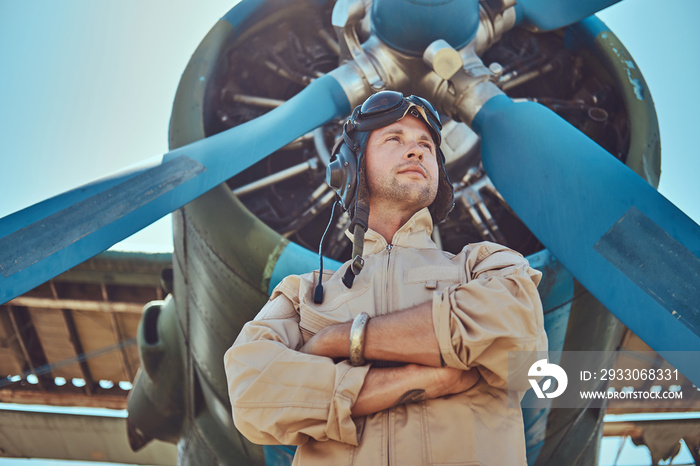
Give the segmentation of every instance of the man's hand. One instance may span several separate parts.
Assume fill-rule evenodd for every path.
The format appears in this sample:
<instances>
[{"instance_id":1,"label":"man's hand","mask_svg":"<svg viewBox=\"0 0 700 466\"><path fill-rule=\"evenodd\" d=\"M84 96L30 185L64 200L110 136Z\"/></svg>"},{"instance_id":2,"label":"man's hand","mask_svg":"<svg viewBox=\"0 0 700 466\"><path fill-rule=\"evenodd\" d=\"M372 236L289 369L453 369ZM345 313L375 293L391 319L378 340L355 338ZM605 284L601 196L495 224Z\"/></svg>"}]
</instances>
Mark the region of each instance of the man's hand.
<instances>
[{"instance_id":1,"label":"man's hand","mask_svg":"<svg viewBox=\"0 0 700 466\"><path fill-rule=\"evenodd\" d=\"M299 351L303 353L334 358L349 358L349 336L352 322L347 322L326 327L317 332Z\"/></svg>"},{"instance_id":2,"label":"man's hand","mask_svg":"<svg viewBox=\"0 0 700 466\"><path fill-rule=\"evenodd\" d=\"M435 393L433 398L443 396L451 395L463 392L469 389L475 385L480 377L478 370L474 369L464 371L459 369L445 367L443 368L429 368L434 370L437 378L435 386Z\"/></svg>"},{"instance_id":3,"label":"man's hand","mask_svg":"<svg viewBox=\"0 0 700 466\"><path fill-rule=\"evenodd\" d=\"M397 406L464 392L474 386L480 378L478 370L474 369L464 371L452 368L440 368L409 364L403 367L391 368L372 368L367 375L363 386L352 408L352 417L369 415L378 412Z\"/></svg>"}]
</instances>

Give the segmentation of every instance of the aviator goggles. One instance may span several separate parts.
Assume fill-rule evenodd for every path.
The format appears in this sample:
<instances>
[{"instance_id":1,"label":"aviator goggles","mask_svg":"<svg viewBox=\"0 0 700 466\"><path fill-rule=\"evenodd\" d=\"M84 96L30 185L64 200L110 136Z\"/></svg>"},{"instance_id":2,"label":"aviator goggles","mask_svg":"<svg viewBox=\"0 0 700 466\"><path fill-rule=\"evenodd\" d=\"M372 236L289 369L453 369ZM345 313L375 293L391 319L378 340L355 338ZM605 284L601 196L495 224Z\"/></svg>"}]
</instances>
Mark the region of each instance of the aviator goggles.
<instances>
[{"instance_id":1,"label":"aviator goggles","mask_svg":"<svg viewBox=\"0 0 700 466\"><path fill-rule=\"evenodd\" d=\"M351 147L355 145L353 138L356 131L370 131L387 126L401 119L409 113L418 118L422 118L429 127L436 145L440 147L442 125L438 114L434 107L426 100L418 96L412 95L405 98L402 93L395 91L381 91L371 96L360 106L356 108L345 126L345 134L351 141L345 140Z\"/></svg>"}]
</instances>

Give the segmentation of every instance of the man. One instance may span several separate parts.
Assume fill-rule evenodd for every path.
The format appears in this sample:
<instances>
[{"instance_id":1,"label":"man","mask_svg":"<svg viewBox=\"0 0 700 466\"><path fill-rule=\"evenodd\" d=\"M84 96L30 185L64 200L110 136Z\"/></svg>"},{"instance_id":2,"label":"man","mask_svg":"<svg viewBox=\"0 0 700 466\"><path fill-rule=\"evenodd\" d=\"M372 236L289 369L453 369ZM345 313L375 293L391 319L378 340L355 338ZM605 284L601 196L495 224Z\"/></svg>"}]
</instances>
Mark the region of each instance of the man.
<instances>
[{"instance_id":1,"label":"man","mask_svg":"<svg viewBox=\"0 0 700 466\"><path fill-rule=\"evenodd\" d=\"M344 129L343 142L335 149L329 177L343 205L353 217L354 238L353 258L336 271L286 277L276 288L256 319L246 325L224 359L236 427L253 443L299 445L293 464L354 465L381 464L526 464L524 432L519 404L522 392L508 390L508 351L544 351L547 347L541 304L536 289L540 276L520 254L492 242L469 245L455 256L438 249L430 238L433 224L443 220L453 206L453 195L439 147L441 126L437 113L426 100L386 90L372 96L354 112Z\"/></svg>"}]
</instances>

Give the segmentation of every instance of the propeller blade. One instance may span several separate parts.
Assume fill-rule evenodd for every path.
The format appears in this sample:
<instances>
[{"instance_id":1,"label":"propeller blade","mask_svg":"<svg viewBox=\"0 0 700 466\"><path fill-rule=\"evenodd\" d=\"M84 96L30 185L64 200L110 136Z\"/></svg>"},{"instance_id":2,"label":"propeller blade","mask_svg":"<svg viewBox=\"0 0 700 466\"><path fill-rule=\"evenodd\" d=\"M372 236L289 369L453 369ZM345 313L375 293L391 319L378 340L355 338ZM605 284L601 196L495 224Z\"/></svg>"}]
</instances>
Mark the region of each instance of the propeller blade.
<instances>
[{"instance_id":1,"label":"propeller blade","mask_svg":"<svg viewBox=\"0 0 700 466\"><path fill-rule=\"evenodd\" d=\"M582 1L560 0L519 0L515 6L516 12L516 24L523 23L529 27L533 27L541 31L547 31L557 29L580 21L620 1L621 0L590 0Z\"/></svg>"},{"instance_id":2,"label":"propeller blade","mask_svg":"<svg viewBox=\"0 0 700 466\"><path fill-rule=\"evenodd\" d=\"M514 102L506 96L497 96L488 101L476 116L473 127L481 134L483 164L490 177L507 202L539 239L583 285L629 328L696 384L700 386L700 365L687 352L700 350L700 227L625 165L547 108L531 102Z\"/></svg>"},{"instance_id":3,"label":"propeller blade","mask_svg":"<svg viewBox=\"0 0 700 466\"><path fill-rule=\"evenodd\" d=\"M4 303L99 253L220 184L296 138L337 117L349 114L349 102L341 85L330 73L316 80L285 104L252 121L164 154L162 163L151 168L89 185L32 206L0 220L0 303Z\"/></svg>"}]
</instances>

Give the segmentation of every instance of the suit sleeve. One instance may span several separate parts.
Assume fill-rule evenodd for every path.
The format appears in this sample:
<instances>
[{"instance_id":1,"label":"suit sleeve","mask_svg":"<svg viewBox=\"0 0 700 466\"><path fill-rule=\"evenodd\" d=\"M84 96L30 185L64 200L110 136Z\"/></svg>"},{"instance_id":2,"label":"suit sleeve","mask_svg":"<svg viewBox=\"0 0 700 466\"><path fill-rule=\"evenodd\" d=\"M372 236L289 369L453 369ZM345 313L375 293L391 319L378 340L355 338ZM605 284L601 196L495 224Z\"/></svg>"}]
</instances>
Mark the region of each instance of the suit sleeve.
<instances>
[{"instance_id":1,"label":"suit sleeve","mask_svg":"<svg viewBox=\"0 0 700 466\"><path fill-rule=\"evenodd\" d=\"M299 327L298 298L300 277L288 277L276 288L269 301L254 320L246 324L231 348L226 353L224 359L234 422L239 431L254 444L272 444L301 445L311 438L321 441L330 439L354 445L358 444L357 429L350 412L364 382L369 366L354 367L345 361L338 363L329 358L304 354L297 351L304 343Z\"/></svg>"},{"instance_id":2,"label":"suit sleeve","mask_svg":"<svg viewBox=\"0 0 700 466\"><path fill-rule=\"evenodd\" d=\"M498 244L484 242L465 248L467 282L450 287L433 294L433 321L443 361L448 366L463 369L478 368L483 378L492 386L504 389L526 390L530 387L522 377L514 384L508 385L508 373L509 353L527 355L527 362L535 356L524 352L547 352L547 338L544 328L543 310L537 288L542 273L531 268L526 259L516 252ZM520 367L517 372L522 376L523 368L526 376L527 367ZM511 374L514 369L511 361Z\"/></svg>"}]
</instances>

